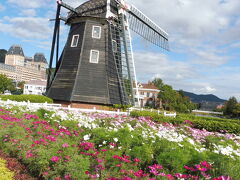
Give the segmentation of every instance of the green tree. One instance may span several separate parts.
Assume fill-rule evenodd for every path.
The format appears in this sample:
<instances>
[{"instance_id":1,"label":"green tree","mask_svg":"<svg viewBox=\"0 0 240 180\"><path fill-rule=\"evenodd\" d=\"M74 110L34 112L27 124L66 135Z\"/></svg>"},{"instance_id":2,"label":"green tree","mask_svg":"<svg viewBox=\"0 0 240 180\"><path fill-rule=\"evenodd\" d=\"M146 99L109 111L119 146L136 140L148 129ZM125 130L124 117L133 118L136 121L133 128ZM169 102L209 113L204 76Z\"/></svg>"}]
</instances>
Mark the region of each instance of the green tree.
<instances>
[{"instance_id":1,"label":"green tree","mask_svg":"<svg viewBox=\"0 0 240 180\"><path fill-rule=\"evenodd\" d=\"M158 98L160 99L160 103L165 110L169 110L172 111L174 110L178 112L184 112L182 113L192 112L190 111L196 108L196 105L191 102L189 98L185 96L183 90L177 91L173 90L172 86L163 83L163 81L159 78L155 78L152 82L160 91Z\"/></svg>"},{"instance_id":2,"label":"green tree","mask_svg":"<svg viewBox=\"0 0 240 180\"><path fill-rule=\"evenodd\" d=\"M4 49L0 49L0 63L4 63L5 61L5 57L7 53L8 52Z\"/></svg>"},{"instance_id":3,"label":"green tree","mask_svg":"<svg viewBox=\"0 0 240 180\"><path fill-rule=\"evenodd\" d=\"M225 102L224 109L224 115L228 115L233 116L233 111L235 107L238 103L236 98L234 97L230 97L228 101Z\"/></svg>"},{"instance_id":4,"label":"green tree","mask_svg":"<svg viewBox=\"0 0 240 180\"><path fill-rule=\"evenodd\" d=\"M155 78L151 83L152 83L159 89L161 89L164 85L163 81L161 81L163 80L159 78Z\"/></svg>"},{"instance_id":5,"label":"green tree","mask_svg":"<svg viewBox=\"0 0 240 180\"><path fill-rule=\"evenodd\" d=\"M5 93L3 92L7 90L12 91L16 90L15 89L15 87L11 79L9 79L6 75L2 74L0 74L0 93Z\"/></svg>"},{"instance_id":6,"label":"green tree","mask_svg":"<svg viewBox=\"0 0 240 180\"><path fill-rule=\"evenodd\" d=\"M233 110L233 116L236 117L240 117L240 104L236 104Z\"/></svg>"}]
</instances>

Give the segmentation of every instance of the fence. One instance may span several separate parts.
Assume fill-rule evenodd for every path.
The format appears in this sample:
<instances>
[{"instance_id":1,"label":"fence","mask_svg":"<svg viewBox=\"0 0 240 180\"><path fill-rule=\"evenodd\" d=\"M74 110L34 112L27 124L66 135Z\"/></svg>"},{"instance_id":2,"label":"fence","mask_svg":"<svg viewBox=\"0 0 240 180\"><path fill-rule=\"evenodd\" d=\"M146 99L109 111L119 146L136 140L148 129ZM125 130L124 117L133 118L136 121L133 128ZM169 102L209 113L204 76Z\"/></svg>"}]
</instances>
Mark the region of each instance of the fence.
<instances>
[{"instance_id":1,"label":"fence","mask_svg":"<svg viewBox=\"0 0 240 180\"><path fill-rule=\"evenodd\" d=\"M125 115L129 115L129 111L127 112L120 112L120 110L114 111L110 111L98 110L94 107L93 109L89 109L71 108L70 106L66 107L62 107L62 105L60 104L50 104L46 102L44 103L32 103L28 101L29 102L18 102L9 100L5 101L0 100L0 105L6 105L23 106L28 106L36 108L43 108L51 110L65 110L79 112L93 113L95 112L107 114Z\"/></svg>"},{"instance_id":2,"label":"fence","mask_svg":"<svg viewBox=\"0 0 240 180\"><path fill-rule=\"evenodd\" d=\"M24 106L28 106L36 108L43 108L51 110L65 110L78 112L95 113L93 112L108 114L125 115L129 115L131 111L137 110L140 111L146 111L157 112L158 114L163 113L164 116L172 117L176 117L176 113L177 112L173 113L162 112L158 110L150 109L136 108L132 107L127 110L127 112L122 112L118 109L117 111L112 111L98 110L94 107L93 109L89 109L71 108L70 106L66 107L62 107L62 105L60 104L50 104L46 102L44 103L32 103L28 101L29 102L18 102L9 100L5 101L4 101L0 99L0 105L5 105Z\"/></svg>"}]
</instances>

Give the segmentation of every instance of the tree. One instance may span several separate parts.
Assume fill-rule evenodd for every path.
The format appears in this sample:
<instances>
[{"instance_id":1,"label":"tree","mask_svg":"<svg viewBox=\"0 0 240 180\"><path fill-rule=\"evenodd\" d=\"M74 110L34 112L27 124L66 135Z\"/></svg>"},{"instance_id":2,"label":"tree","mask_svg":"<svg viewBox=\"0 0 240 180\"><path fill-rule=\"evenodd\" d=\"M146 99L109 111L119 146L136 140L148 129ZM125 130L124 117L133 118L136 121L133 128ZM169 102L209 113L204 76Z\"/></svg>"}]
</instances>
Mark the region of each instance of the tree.
<instances>
[{"instance_id":1,"label":"tree","mask_svg":"<svg viewBox=\"0 0 240 180\"><path fill-rule=\"evenodd\" d=\"M224 115L228 115L232 116L233 115L233 111L238 102L237 103L237 99L234 97L230 97L228 101L225 102L224 109Z\"/></svg>"},{"instance_id":2,"label":"tree","mask_svg":"<svg viewBox=\"0 0 240 180\"><path fill-rule=\"evenodd\" d=\"M157 78L156 78L151 82L159 89L161 89L162 88L164 84L162 80L163 79Z\"/></svg>"},{"instance_id":3,"label":"tree","mask_svg":"<svg viewBox=\"0 0 240 180\"><path fill-rule=\"evenodd\" d=\"M0 74L0 93L4 93L4 91L9 90L9 91L13 91L15 90L15 86L13 84L12 80L7 77L6 75L2 74Z\"/></svg>"},{"instance_id":4,"label":"tree","mask_svg":"<svg viewBox=\"0 0 240 180\"><path fill-rule=\"evenodd\" d=\"M7 53L8 52L4 49L0 49L0 63L4 63L5 61L5 57Z\"/></svg>"},{"instance_id":5,"label":"tree","mask_svg":"<svg viewBox=\"0 0 240 180\"><path fill-rule=\"evenodd\" d=\"M155 78L152 82L160 91L158 97L159 98L163 108L166 110L181 112L186 113L190 112L197 107L196 106L196 105L191 102L189 98L185 96L183 90L177 91L173 90L172 86L163 83L163 81L159 78Z\"/></svg>"},{"instance_id":6,"label":"tree","mask_svg":"<svg viewBox=\"0 0 240 180\"><path fill-rule=\"evenodd\" d=\"M240 117L240 104L236 104L233 110L233 116L236 117Z\"/></svg>"}]
</instances>

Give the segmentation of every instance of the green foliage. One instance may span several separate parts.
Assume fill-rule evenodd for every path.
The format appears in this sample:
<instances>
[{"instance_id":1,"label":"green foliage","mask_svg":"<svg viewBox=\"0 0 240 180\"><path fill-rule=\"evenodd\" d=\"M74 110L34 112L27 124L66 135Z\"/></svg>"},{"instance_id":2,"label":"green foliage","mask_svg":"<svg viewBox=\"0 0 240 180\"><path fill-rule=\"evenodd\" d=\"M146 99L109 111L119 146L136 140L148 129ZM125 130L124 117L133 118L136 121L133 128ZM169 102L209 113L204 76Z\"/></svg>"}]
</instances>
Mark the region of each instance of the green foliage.
<instances>
[{"instance_id":1,"label":"green foliage","mask_svg":"<svg viewBox=\"0 0 240 180\"><path fill-rule=\"evenodd\" d=\"M224 115L228 115L232 116L233 114L233 110L234 108L237 104L237 99L234 97L230 97L228 101L227 100L224 106Z\"/></svg>"},{"instance_id":2,"label":"green foliage","mask_svg":"<svg viewBox=\"0 0 240 180\"><path fill-rule=\"evenodd\" d=\"M5 57L7 53L7 50L3 49L0 49L0 63L5 63Z\"/></svg>"},{"instance_id":3,"label":"green foliage","mask_svg":"<svg viewBox=\"0 0 240 180\"><path fill-rule=\"evenodd\" d=\"M240 117L240 104L236 104L234 108L233 107L233 111L232 111L234 116L236 117Z\"/></svg>"},{"instance_id":4,"label":"green foliage","mask_svg":"<svg viewBox=\"0 0 240 180\"><path fill-rule=\"evenodd\" d=\"M2 74L0 74L0 94L5 93L3 92L7 90L12 91L16 90L15 89L15 88L11 79L9 79L6 75Z\"/></svg>"},{"instance_id":5,"label":"green foliage","mask_svg":"<svg viewBox=\"0 0 240 180\"><path fill-rule=\"evenodd\" d=\"M0 97L1 99L6 101L7 100L9 99L10 100L19 102L26 101L26 102L29 101L33 103L45 103L45 102L49 103L53 103L53 100L45 96L39 95L0 95Z\"/></svg>"},{"instance_id":6,"label":"green foliage","mask_svg":"<svg viewBox=\"0 0 240 180\"><path fill-rule=\"evenodd\" d=\"M159 78L155 78L152 82L158 89L161 89L164 85L163 81L161 81L163 80Z\"/></svg>"},{"instance_id":7,"label":"green foliage","mask_svg":"<svg viewBox=\"0 0 240 180\"><path fill-rule=\"evenodd\" d=\"M173 90L172 86L163 83L163 81L159 78L157 78L152 81L152 82L160 91L158 97L160 100L164 109L167 110L171 111L175 111L184 113L188 113L192 111L192 110L196 108L196 105L192 103L188 97L184 96L184 94L182 90L178 91Z\"/></svg>"},{"instance_id":8,"label":"green foliage","mask_svg":"<svg viewBox=\"0 0 240 180\"><path fill-rule=\"evenodd\" d=\"M115 104L114 103L113 108L120 109L123 111L125 111L129 108L133 106L131 105L125 105L119 104Z\"/></svg>"},{"instance_id":9,"label":"green foliage","mask_svg":"<svg viewBox=\"0 0 240 180\"><path fill-rule=\"evenodd\" d=\"M191 121L191 122L193 126L194 127L198 129L206 129L207 131L216 132L221 132L225 131L226 132L240 134L240 122L239 120L229 119L220 118L208 117L199 117L194 115L188 114L178 114L176 118L172 117L165 117L161 114L157 115L159 114L155 112L143 111L133 111L129 114L133 117L141 117L139 116L149 117L154 121L163 123L163 122L175 124L181 124L185 122L186 120Z\"/></svg>"}]
</instances>

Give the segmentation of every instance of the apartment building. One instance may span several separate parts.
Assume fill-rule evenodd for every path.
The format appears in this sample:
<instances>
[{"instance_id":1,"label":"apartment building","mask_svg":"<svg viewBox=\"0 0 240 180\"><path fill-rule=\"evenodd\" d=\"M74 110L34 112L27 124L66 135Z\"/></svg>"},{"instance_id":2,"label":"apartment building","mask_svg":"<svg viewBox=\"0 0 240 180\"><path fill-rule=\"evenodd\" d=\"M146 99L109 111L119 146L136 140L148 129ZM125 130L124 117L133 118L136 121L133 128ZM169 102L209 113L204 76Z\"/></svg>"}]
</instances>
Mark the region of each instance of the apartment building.
<instances>
[{"instance_id":1,"label":"apartment building","mask_svg":"<svg viewBox=\"0 0 240 180\"><path fill-rule=\"evenodd\" d=\"M33 57L26 57L24 54L22 47L18 45L14 45L9 48L5 58L5 63L0 63L0 73L6 75L10 78L16 81L28 81L34 79L43 79L45 80L47 78L46 71L48 64L44 55L44 54L40 53L36 53Z\"/></svg>"}]
</instances>

